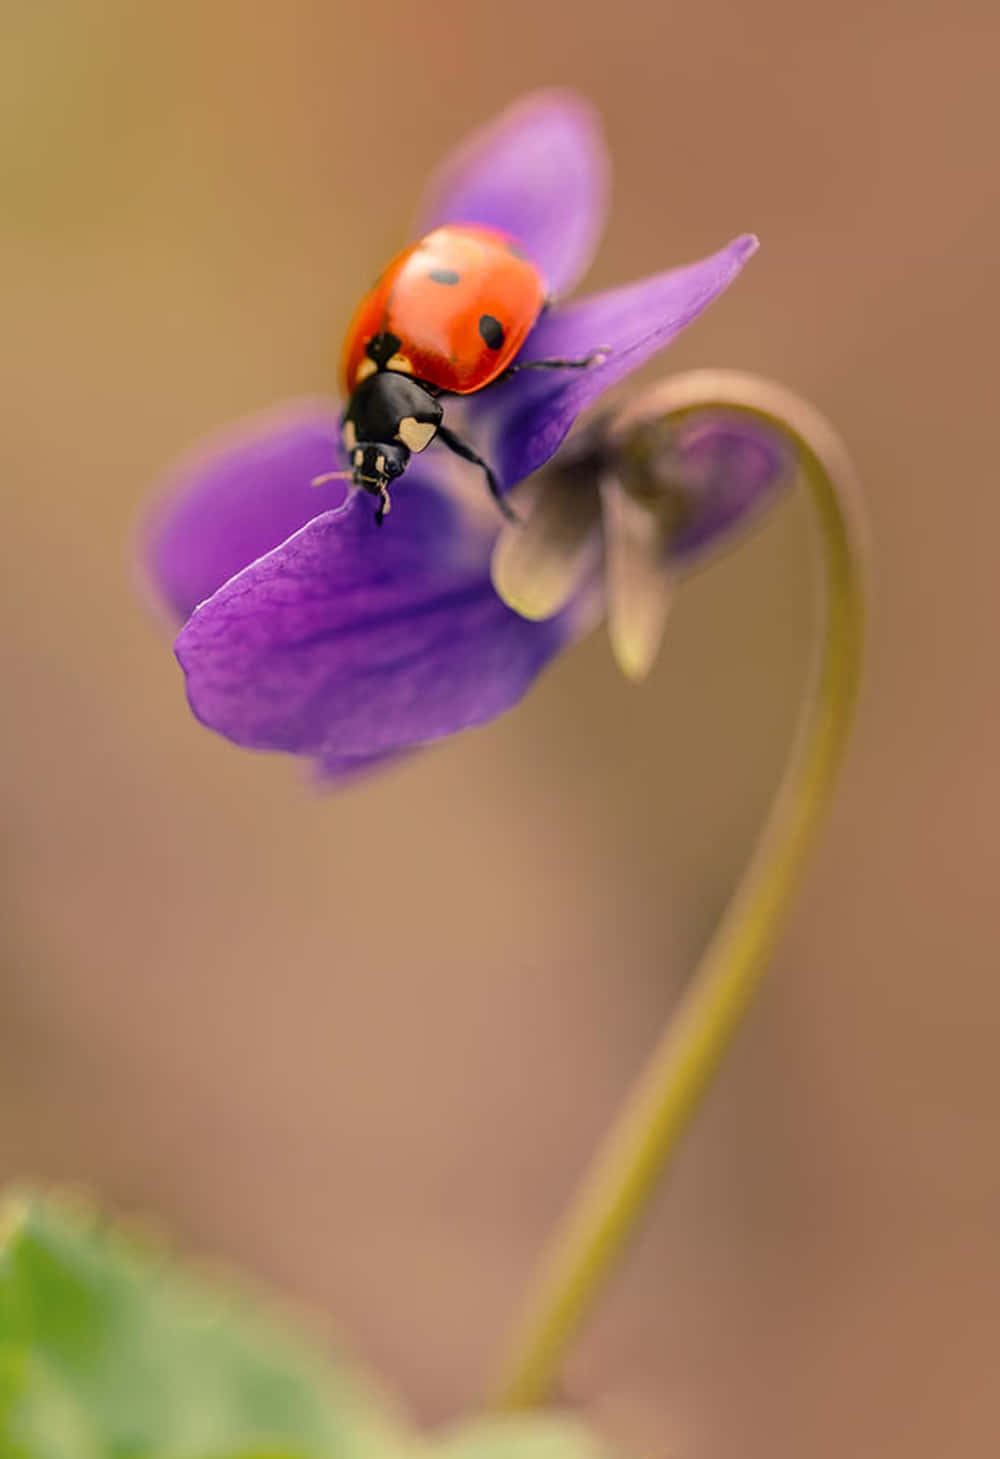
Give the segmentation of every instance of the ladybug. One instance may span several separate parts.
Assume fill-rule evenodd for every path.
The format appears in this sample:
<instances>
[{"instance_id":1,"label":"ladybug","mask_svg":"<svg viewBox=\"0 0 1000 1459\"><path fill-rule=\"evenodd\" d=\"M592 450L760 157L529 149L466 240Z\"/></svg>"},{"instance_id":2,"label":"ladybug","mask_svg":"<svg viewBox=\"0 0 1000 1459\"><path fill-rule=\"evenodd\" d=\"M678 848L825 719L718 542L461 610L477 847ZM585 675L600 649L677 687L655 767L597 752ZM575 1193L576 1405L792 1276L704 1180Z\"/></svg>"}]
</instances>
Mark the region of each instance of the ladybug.
<instances>
[{"instance_id":1,"label":"ladybug","mask_svg":"<svg viewBox=\"0 0 1000 1459\"><path fill-rule=\"evenodd\" d=\"M506 515L512 517L490 465L444 423L443 397L476 393L522 369L584 368L600 356L577 361L534 361L517 366L514 360L547 303L542 274L510 235L488 226L453 223L439 227L395 257L359 304L346 334L342 357L342 382L349 400L342 420L342 438L352 469L315 478L317 484L341 475L379 499L374 519L379 526L390 507L389 484L404 472L412 453L422 451L435 439L483 470L490 492Z\"/></svg>"}]
</instances>

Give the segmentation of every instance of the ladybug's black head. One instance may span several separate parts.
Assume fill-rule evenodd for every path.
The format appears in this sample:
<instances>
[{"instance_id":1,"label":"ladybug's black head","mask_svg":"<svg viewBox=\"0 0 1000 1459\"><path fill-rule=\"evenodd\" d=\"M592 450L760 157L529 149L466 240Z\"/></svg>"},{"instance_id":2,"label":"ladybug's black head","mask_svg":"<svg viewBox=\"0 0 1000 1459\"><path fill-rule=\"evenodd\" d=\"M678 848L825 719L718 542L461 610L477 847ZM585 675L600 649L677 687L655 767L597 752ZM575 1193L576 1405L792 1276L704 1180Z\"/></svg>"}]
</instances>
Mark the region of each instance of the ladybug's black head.
<instances>
[{"instance_id":1,"label":"ladybug's black head","mask_svg":"<svg viewBox=\"0 0 1000 1459\"><path fill-rule=\"evenodd\" d=\"M409 460L410 450L402 444L373 442L355 445L351 452L352 471L354 484L376 492L382 483L387 483L402 474Z\"/></svg>"},{"instance_id":2,"label":"ladybug's black head","mask_svg":"<svg viewBox=\"0 0 1000 1459\"><path fill-rule=\"evenodd\" d=\"M376 520L379 524L389 508L388 484L403 473L413 452L420 452L431 442L442 420L443 409L439 401L419 382L399 372L378 370L356 385L345 413L342 431L344 445L349 457L354 484L379 497Z\"/></svg>"}]
</instances>

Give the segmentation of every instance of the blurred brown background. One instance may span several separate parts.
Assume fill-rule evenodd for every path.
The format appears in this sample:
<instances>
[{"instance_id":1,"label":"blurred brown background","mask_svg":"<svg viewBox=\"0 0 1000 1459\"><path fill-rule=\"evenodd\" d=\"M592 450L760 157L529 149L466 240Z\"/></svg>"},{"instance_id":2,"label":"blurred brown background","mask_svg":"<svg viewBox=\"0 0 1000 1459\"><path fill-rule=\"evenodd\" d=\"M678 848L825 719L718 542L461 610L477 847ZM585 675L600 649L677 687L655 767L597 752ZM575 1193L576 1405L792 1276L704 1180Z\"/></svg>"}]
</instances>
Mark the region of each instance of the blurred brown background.
<instances>
[{"instance_id":1,"label":"blurred brown background","mask_svg":"<svg viewBox=\"0 0 1000 1459\"><path fill-rule=\"evenodd\" d=\"M0 1110L1 1173L87 1181L116 1208L154 1213L187 1248L233 1260L320 1306L429 1419L470 1407L535 1250L661 1023L744 857L779 771L806 661L811 605L805 514L790 503L751 545L684 589L655 678L641 691L618 680L600 635L555 668L515 714L340 797L316 797L291 763L240 753L190 720L167 638L136 593L129 544L147 481L199 432L278 399L327 386L340 329L376 263L404 238L422 176L456 137L538 83L577 85L604 111L617 170L614 218L589 286L602 286L702 254L749 227L764 247L739 284L653 372L705 363L755 369L801 390L840 424L867 480L877 553L878 600L865 702L841 796L766 990L618 1286L575 1352L566 1387L628 1452L705 1459L980 1456L999 1436L997 877L1000 815L996 661L998 224L997 6L989 0L669 5L660 0L455 6L97 2L7 5L2 60L4 651L4 885Z\"/></svg>"}]
</instances>

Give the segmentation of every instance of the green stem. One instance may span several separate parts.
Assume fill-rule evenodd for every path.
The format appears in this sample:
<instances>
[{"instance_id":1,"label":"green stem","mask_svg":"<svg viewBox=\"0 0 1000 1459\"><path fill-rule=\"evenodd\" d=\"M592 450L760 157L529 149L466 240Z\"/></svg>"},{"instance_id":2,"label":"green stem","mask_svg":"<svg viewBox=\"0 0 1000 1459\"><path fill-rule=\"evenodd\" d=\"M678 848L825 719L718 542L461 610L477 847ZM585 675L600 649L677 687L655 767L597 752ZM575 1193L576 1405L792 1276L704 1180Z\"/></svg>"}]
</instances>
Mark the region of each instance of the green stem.
<instances>
[{"instance_id":1,"label":"green stem","mask_svg":"<svg viewBox=\"0 0 1000 1459\"><path fill-rule=\"evenodd\" d=\"M744 1015L771 956L809 847L829 802L850 726L860 677L865 613L864 548L853 468L841 444L827 423L799 398L755 378L714 370L679 377L660 386L664 413L678 416L713 408L742 413L791 438L816 518L825 592L822 631L799 728L784 779L744 877L656 1049L585 1176L567 1214L544 1255L514 1339L493 1390L494 1406L514 1409L542 1402L549 1394L563 1357L670 1161Z\"/></svg>"}]
</instances>

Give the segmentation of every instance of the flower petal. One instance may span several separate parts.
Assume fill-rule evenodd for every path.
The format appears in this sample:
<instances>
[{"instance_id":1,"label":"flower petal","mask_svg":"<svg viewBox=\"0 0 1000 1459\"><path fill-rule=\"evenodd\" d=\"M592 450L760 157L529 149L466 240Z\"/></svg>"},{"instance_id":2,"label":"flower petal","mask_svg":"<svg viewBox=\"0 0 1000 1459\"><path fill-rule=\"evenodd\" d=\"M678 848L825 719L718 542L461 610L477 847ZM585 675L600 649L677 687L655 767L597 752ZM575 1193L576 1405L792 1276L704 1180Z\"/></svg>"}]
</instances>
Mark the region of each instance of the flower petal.
<instances>
[{"instance_id":1,"label":"flower petal","mask_svg":"<svg viewBox=\"0 0 1000 1459\"><path fill-rule=\"evenodd\" d=\"M553 90L534 93L507 109L491 124L476 133L446 161L430 183L419 214L419 235L447 222L475 222L500 228L514 235L540 267L553 296L566 293L584 273L596 248L605 216L609 169L600 121L587 103L573 93Z\"/></svg>"},{"instance_id":2,"label":"flower petal","mask_svg":"<svg viewBox=\"0 0 1000 1459\"><path fill-rule=\"evenodd\" d=\"M493 586L503 601L526 619L545 619L560 611L581 588L599 564L601 553L600 508L595 471L588 482L571 473L556 473L524 482L511 493L510 500L520 520L505 523L496 540L491 563Z\"/></svg>"},{"instance_id":3,"label":"flower petal","mask_svg":"<svg viewBox=\"0 0 1000 1459\"><path fill-rule=\"evenodd\" d=\"M630 397L606 422L605 457L630 493L654 511L662 524L665 556L684 571L698 565L706 555L728 545L738 532L746 529L793 480L797 469L797 450L790 436L758 416L721 404L697 405L698 397L712 399L712 381L721 398L741 379L730 372L695 371L669 377Z\"/></svg>"},{"instance_id":4,"label":"flower petal","mask_svg":"<svg viewBox=\"0 0 1000 1459\"><path fill-rule=\"evenodd\" d=\"M580 413L663 348L725 290L759 246L753 235L743 235L715 254L696 263L553 309L541 317L517 363L554 359L579 360L599 351L606 358L583 369L523 371L471 398L464 405L470 427L468 435L478 450L484 454L505 486L510 486L539 468L557 449Z\"/></svg>"},{"instance_id":5,"label":"flower petal","mask_svg":"<svg viewBox=\"0 0 1000 1459\"><path fill-rule=\"evenodd\" d=\"M771 503L776 493L791 482L797 462L791 443L758 421L717 410L688 416L678 427L677 442L678 468L670 478L673 488L686 496L690 504L683 525L679 525L669 540L670 559L687 567L724 545L737 529L743 529Z\"/></svg>"},{"instance_id":6,"label":"flower petal","mask_svg":"<svg viewBox=\"0 0 1000 1459\"><path fill-rule=\"evenodd\" d=\"M383 770L395 763L402 763L407 757L407 750L392 750L363 756L339 755L335 753L321 756L316 761L316 783L319 788L336 786L341 787L366 776L376 769Z\"/></svg>"},{"instance_id":7,"label":"flower petal","mask_svg":"<svg viewBox=\"0 0 1000 1459\"><path fill-rule=\"evenodd\" d=\"M347 493L343 482L312 488L311 479L340 465L339 414L331 401L299 400L254 416L207 440L175 466L160 487L160 498L142 532L142 557L156 591L179 620L187 618L194 608L237 572L284 541L311 519L342 503Z\"/></svg>"},{"instance_id":8,"label":"flower petal","mask_svg":"<svg viewBox=\"0 0 1000 1459\"><path fill-rule=\"evenodd\" d=\"M177 639L177 655L187 676L191 707L203 722L241 745L310 754L332 770L489 720L516 702L551 656L594 621L600 604L583 602L542 624L528 623L496 598L489 579L489 556L496 533L495 507L472 492L460 498L439 486L450 470L449 460L415 461L394 494L392 515L381 529L374 526L371 501L356 495L343 511L319 516L273 552L251 564L197 609Z\"/></svg>"},{"instance_id":9,"label":"flower petal","mask_svg":"<svg viewBox=\"0 0 1000 1459\"><path fill-rule=\"evenodd\" d=\"M609 471L600 482L605 534L608 633L615 658L624 675L636 681L647 676L658 652L673 592L673 575L666 560L662 520L625 489L619 479Z\"/></svg>"}]
</instances>

